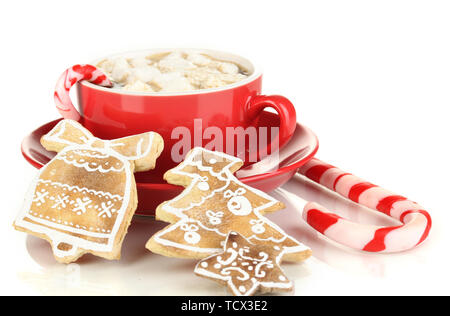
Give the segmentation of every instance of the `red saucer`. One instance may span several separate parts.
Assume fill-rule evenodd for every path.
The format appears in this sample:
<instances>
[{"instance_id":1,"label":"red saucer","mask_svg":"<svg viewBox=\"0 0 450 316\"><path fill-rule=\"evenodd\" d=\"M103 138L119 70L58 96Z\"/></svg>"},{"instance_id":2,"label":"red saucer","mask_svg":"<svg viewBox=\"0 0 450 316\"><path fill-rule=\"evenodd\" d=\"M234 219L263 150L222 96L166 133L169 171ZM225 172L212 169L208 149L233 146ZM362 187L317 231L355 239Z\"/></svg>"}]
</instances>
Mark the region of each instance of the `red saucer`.
<instances>
[{"instance_id":1,"label":"red saucer","mask_svg":"<svg viewBox=\"0 0 450 316\"><path fill-rule=\"evenodd\" d=\"M314 156L318 149L318 140L314 133L309 129L301 124L297 123L296 131L291 139L286 145L282 147L279 153L279 161L274 161L268 157L258 162L239 170L236 174L239 180L248 185L267 192L271 191L282 185L286 182L296 173L297 169L307 162ZM138 207L136 211L136 215L154 215L155 209L161 202L171 199L180 193L183 189L182 187L169 184L162 179L151 179L151 177L137 173L136 179L138 194ZM55 153L47 151L40 143L40 138L54 127L60 119L45 124L35 130L22 140L21 149L23 155L28 162L39 169L55 156ZM260 126L270 127L279 125L279 119L277 115L267 112L263 112L260 119Z\"/></svg>"}]
</instances>

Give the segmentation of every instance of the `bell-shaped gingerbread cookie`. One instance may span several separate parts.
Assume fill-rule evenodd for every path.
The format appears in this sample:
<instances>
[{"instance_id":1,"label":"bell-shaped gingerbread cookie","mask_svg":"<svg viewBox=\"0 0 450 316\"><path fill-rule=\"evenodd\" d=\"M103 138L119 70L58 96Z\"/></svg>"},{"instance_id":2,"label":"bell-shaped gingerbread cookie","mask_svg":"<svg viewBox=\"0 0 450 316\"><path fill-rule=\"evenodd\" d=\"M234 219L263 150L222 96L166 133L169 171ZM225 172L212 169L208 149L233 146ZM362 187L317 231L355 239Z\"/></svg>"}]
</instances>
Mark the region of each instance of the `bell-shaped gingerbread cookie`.
<instances>
[{"instance_id":1,"label":"bell-shaped gingerbread cookie","mask_svg":"<svg viewBox=\"0 0 450 316\"><path fill-rule=\"evenodd\" d=\"M46 149L58 152L56 156L40 170L38 176L32 184L22 210L13 225L16 229L47 240L51 243L54 255L57 261L65 263L73 262L87 252L108 259L119 259L121 246L137 205L137 195L134 172L154 169L157 158L163 149L163 140L159 134L152 132L111 140L102 140L95 137L76 121L62 120L47 134L42 137L41 142Z\"/></svg>"}]
</instances>

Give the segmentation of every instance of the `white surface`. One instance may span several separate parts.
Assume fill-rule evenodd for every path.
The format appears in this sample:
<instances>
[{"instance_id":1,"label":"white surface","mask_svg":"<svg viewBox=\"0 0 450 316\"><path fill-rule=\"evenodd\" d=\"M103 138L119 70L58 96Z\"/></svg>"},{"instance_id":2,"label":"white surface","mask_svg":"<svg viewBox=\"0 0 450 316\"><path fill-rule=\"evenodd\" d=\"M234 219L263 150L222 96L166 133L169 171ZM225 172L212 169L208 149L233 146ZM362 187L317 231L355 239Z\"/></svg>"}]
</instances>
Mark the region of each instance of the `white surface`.
<instances>
[{"instance_id":1,"label":"white surface","mask_svg":"<svg viewBox=\"0 0 450 316\"><path fill-rule=\"evenodd\" d=\"M86 255L77 265L66 266L55 263L46 242L13 230L11 225L35 170L22 159L19 148L22 137L39 125L58 117L52 98L54 83L65 67L117 52L158 47L203 47L233 52L253 59L264 68L264 92L285 95L295 103L299 120L314 130L320 139L319 157L367 180L419 202L429 210L434 221L429 239L415 250L393 255L365 254L340 247L316 235L300 218L302 202L294 194L340 209L345 216L365 222L392 223L389 219L362 210L318 190L314 186L298 177L273 194L287 204L287 209L271 216L281 226L312 248L314 257L300 265L284 264L286 274L295 281L295 295L334 294L422 294L450 294L448 285L449 237L447 226L450 222L448 196L449 161L450 51L450 4L445 1L257 1L169 1L153 2L135 1L119 2L82 0L74 2L14 2L3 4L0 13L0 26L2 30L2 48L0 55L2 110L1 136L4 142L1 159L4 171L1 184L2 205L0 234L2 249L0 294L163 294L171 295L226 294L223 288L193 275L194 261L171 259L152 254L144 249L145 242L161 225L145 220L134 221L125 242L122 261L112 263Z\"/></svg>"}]
</instances>

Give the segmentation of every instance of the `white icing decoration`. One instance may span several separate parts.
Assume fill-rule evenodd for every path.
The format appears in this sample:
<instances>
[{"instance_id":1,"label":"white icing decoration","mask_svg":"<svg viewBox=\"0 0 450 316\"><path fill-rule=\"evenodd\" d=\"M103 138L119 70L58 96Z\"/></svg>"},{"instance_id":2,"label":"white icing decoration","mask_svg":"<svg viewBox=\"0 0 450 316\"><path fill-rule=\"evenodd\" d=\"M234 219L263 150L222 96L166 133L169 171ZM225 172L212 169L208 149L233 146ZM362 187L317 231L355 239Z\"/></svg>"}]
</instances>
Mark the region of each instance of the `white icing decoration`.
<instances>
[{"instance_id":1,"label":"white icing decoration","mask_svg":"<svg viewBox=\"0 0 450 316\"><path fill-rule=\"evenodd\" d=\"M222 218L224 214L224 213L220 211L218 212L214 212L211 210L209 210L205 213L209 220L209 223L213 225L218 225L222 223L221 217Z\"/></svg>"},{"instance_id":2,"label":"white icing decoration","mask_svg":"<svg viewBox=\"0 0 450 316\"><path fill-rule=\"evenodd\" d=\"M58 187L64 188L69 191L80 192L89 193L93 194L97 196L110 198L111 199L115 199L122 200L123 198L122 196L118 195L114 195L108 192L100 191L77 186L76 185L72 186L70 185L57 182L54 182L50 180L37 179L37 184L41 183L52 186L55 188ZM54 197L50 197L50 200L54 200Z\"/></svg>"},{"instance_id":3,"label":"white icing decoration","mask_svg":"<svg viewBox=\"0 0 450 316\"><path fill-rule=\"evenodd\" d=\"M88 157L102 159L107 158L110 156L106 153L104 153L92 150L85 150L87 149L82 150L78 149L75 149L70 152L79 155L86 156ZM72 159L74 158L74 156L70 156L67 158Z\"/></svg>"},{"instance_id":4,"label":"white icing decoration","mask_svg":"<svg viewBox=\"0 0 450 316\"><path fill-rule=\"evenodd\" d=\"M199 227L194 224L185 223L181 225L181 229L184 231L191 231L193 232L198 231Z\"/></svg>"},{"instance_id":5,"label":"white icing decoration","mask_svg":"<svg viewBox=\"0 0 450 316\"><path fill-rule=\"evenodd\" d=\"M270 257L269 256L268 254L264 252L260 252L259 255L259 256L263 258L259 260L263 261L268 261L266 260Z\"/></svg>"},{"instance_id":6,"label":"white icing decoration","mask_svg":"<svg viewBox=\"0 0 450 316\"><path fill-rule=\"evenodd\" d=\"M200 241L201 237L198 233L194 232L186 232L184 235L184 239L190 244L196 244Z\"/></svg>"},{"instance_id":7,"label":"white icing decoration","mask_svg":"<svg viewBox=\"0 0 450 316\"><path fill-rule=\"evenodd\" d=\"M185 249L189 251L193 251L205 253L215 253L221 250L220 248L206 248L196 247L179 242L174 241L164 238L165 234L173 231L178 229L182 229L181 227L188 223L194 223L203 229L207 230L211 230L198 221L190 220L182 220L169 226L164 230L157 232L154 236L154 240L158 243L167 246ZM222 234L214 229L214 231L225 238L227 234ZM222 244L225 240L220 243Z\"/></svg>"},{"instance_id":8,"label":"white icing decoration","mask_svg":"<svg viewBox=\"0 0 450 316\"><path fill-rule=\"evenodd\" d=\"M102 208L98 215L98 217L102 217L104 218L106 217L111 218L113 213L117 210L111 208L115 205L110 201L107 202L102 202L101 204L101 208Z\"/></svg>"},{"instance_id":9,"label":"white icing decoration","mask_svg":"<svg viewBox=\"0 0 450 316\"><path fill-rule=\"evenodd\" d=\"M230 275L231 271L235 271L241 274L241 276L238 276L237 279L241 281L244 281L249 279L250 277L250 275L244 270L238 267L227 267L223 269L222 269L220 273L224 275Z\"/></svg>"},{"instance_id":10,"label":"white icing decoration","mask_svg":"<svg viewBox=\"0 0 450 316\"><path fill-rule=\"evenodd\" d=\"M45 198L49 193L50 192L43 190L40 191L42 192L36 192L36 198L32 200L35 202L45 203L44 197Z\"/></svg>"},{"instance_id":11,"label":"white icing decoration","mask_svg":"<svg viewBox=\"0 0 450 316\"><path fill-rule=\"evenodd\" d=\"M208 183L206 182L199 182L197 186L199 190L204 191L208 191L209 189L210 188Z\"/></svg>"},{"instance_id":12,"label":"white icing decoration","mask_svg":"<svg viewBox=\"0 0 450 316\"><path fill-rule=\"evenodd\" d=\"M255 220L253 219L249 221L252 226L252 231L256 234L260 234L265 232L264 223L264 221L260 220Z\"/></svg>"},{"instance_id":13,"label":"white icing decoration","mask_svg":"<svg viewBox=\"0 0 450 316\"><path fill-rule=\"evenodd\" d=\"M66 164L73 165L80 168L80 167L85 169L85 170L89 172L93 172L98 171L103 173L114 172L122 172L125 168L125 164L124 164L118 168L110 167L106 169L101 165L97 166L97 164L92 162L85 162L84 158L79 160L79 161L74 160L70 160L66 157L62 155L58 155L55 157L57 160L61 160L65 162Z\"/></svg>"},{"instance_id":14,"label":"white icing decoration","mask_svg":"<svg viewBox=\"0 0 450 316\"><path fill-rule=\"evenodd\" d=\"M86 210L87 205L88 205L93 201L86 197L82 198L84 199L77 198L76 201L76 206L72 211L78 214L79 215L86 213L87 209ZM71 202L73 202L72 200Z\"/></svg>"},{"instance_id":15,"label":"white icing decoration","mask_svg":"<svg viewBox=\"0 0 450 316\"><path fill-rule=\"evenodd\" d=\"M182 230L185 231L184 238L184 240L190 244L196 244L200 241L201 237L196 231L198 231L199 227L193 224L183 224L181 227Z\"/></svg>"},{"instance_id":16,"label":"white icing decoration","mask_svg":"<svg viewBox=\"0 0 450 316\"><path fill-rule=\"evenodd\" d=\"M267 266L267 268L271 269L274 267L271 261L267 262L259 262L255 267L255 277L259 277L261 278L266 276L266 272L261 270L263 266Z\"/></svg>"},{"instance_id":17,"label":"white icing decoration","mask_svg":"<svg viewBox=\"0 0 450 316\"><path fill-rule=\"evenodd\" d=\"M139 139L136 150L136 154L137 156L141 156L143 155L142 148L143 139L141 139L143 138Z\"/></svg>"},{"instance_id":18,"label":"white icing decoration","mask_svg":"<svg viewBox=\"0 0 450 316\"><path fill-rule=\"evenodd\" d=\"M247 198L243 197L239 196L241 197L234 197L229 200L227 204L228 209L234 214L240 216L245 216L251 213L252 211L252 207L250 202Z\"/></svg>"},{"instance_id":19,"label":"white icing decoration","mask_svg":"<svg viewBox=\"0 0 450 316\"><path fill-rule=\"evenodd\" d=\"M228 199L232 197L240 196L246 193L246 190L243 188L239 188L235 191L227 190L224 192L224 197Z\"/></svg>"},{"instance_id":20,"label":"white icing decoration","mask_svg":"<svg viewBox=\"0 0 450 316\"><path fill-rule=\"evenodd\" d=\"M64 194L58 195L57 194L56 201L53 205L52 208L59 208L59 209L67 207L66 206L67 201L68 203L68 196L65 195L67 194L62 193Z\"/></svg>"},{"instance_id":21,"label":"white icing decoration","mask_svg":"<svg viewBox=\"0 0 450 316\"><path fill-rule=\"evenodd\" d=\"M251 204L250 202L247 198L243 196L241 196L247 192L244 188L240 188L233 192L230 190L225 191L224 196L226 198L230 198L227 204L228 209L234 214L240 216L245 216L251 213L253 209Z\"/></svg>"},{"instance_id":22,"label":"white icing decoration","mask_svg":"<svg viewBox=\"0 0 450 316\"><path fill-rule=\"evenodd\" d=\"M234 249L228 248L226 251L226 253L230 253L230 257L228 259L224 260L223 261L222 256L218 256L217 258L217 262L220 264L225 266L230 264L232 262L237 259L238 254Z\"/></svg>"}]
</instances>

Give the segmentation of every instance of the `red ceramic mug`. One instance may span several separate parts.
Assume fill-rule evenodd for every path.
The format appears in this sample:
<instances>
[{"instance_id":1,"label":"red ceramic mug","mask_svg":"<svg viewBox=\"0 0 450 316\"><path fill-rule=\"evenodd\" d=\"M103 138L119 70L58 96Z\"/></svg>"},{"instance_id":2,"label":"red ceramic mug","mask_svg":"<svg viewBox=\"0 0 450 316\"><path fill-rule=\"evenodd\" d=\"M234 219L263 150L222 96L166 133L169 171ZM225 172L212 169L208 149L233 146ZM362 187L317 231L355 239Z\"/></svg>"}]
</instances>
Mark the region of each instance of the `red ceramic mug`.
<instances>
[{"instance_id":1,"label":"red ceramic mug","mask_svg":"<svg viewBox=\"0 0 450 316\"><path fill-rule=\"evenodd\" d=\"M206 130L212 127L223 135L223 146L228 154L238 156L236 145L227 147L227 129L257 127L259 113L267 107L275 109L280 117L280 124L278 136L275 141L264 148L260 145L257 150L273 150L281 147L289 141L296 128L296 115L294 106L288 99L277 95L261 95L262 72L248 60L237 55L211 50L195 50L195 52L203 53L219 60L236 63L248 71L249 76L241 81L218 88L206 89L175 93L145 92L134 92L100 86L98 84L104 76L99 75L92 80L81 80L77 85L79 112L72 106L63 110L59 109L64 118L76 118L97 137L105 139L112 139L149 131L158 132L164 139L165 147L154 171L140 176L140 181L161 181L162 173L180 163L174 157L172 149L180 143L180 134L173 131L189 131L191 138L191 147L207 145L211 140L203 137ZM112 58L122 56L128 58L151 55L158 53L176 51L172 49L159 49L114 55L106 58ZM71 84L66 79L58 81L57 91L67 90L67 99ZM249 155L244 158L246 164L252 163L248 159ZM95 65L104 58L90 64Z\"/></svg>"}]
</instances>

